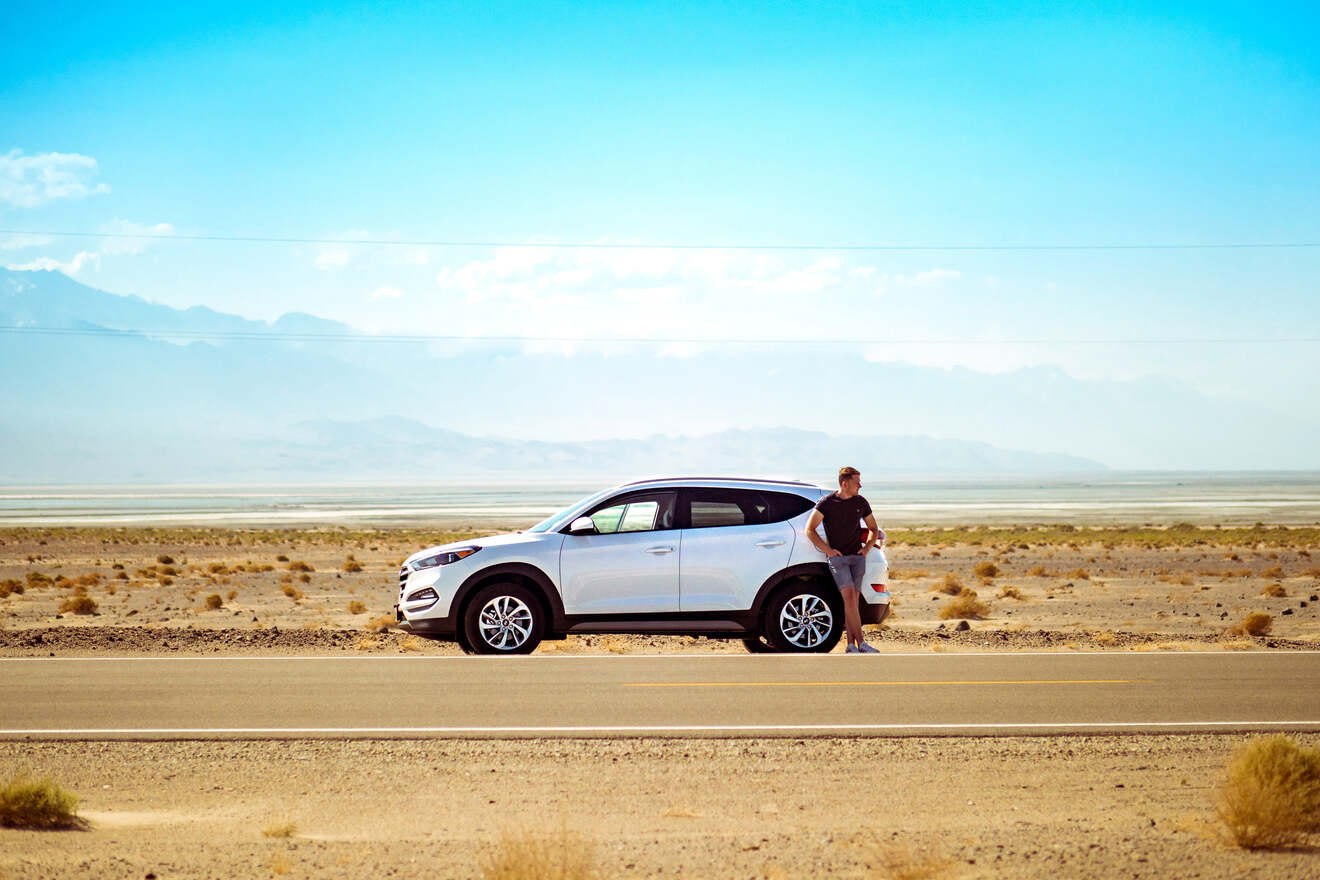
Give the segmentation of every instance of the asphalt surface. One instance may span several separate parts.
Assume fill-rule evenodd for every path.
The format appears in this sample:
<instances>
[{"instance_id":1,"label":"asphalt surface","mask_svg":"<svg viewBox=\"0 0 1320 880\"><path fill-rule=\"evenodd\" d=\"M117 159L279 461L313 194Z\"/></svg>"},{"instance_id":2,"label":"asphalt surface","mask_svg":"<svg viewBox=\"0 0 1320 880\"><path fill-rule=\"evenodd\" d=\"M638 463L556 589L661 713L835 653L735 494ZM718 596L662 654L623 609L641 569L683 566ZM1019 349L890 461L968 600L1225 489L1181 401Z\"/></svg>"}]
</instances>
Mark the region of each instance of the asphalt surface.
<instances>
[{"instance_id":1,"label":"asphalt surface","mask_svg":"<svg viewBox=\"0 0 1320 880\"><path fill-rule=\"evenodd\" d=\"M481 657L93 658L0 660L0 737L7 739L568 736L649 736L660 735L781 736L1006 735L1075 733L1320 730L1320 653L1207 653L968 654L781 656L762 655Z\"/></svg>"}]
</instances>

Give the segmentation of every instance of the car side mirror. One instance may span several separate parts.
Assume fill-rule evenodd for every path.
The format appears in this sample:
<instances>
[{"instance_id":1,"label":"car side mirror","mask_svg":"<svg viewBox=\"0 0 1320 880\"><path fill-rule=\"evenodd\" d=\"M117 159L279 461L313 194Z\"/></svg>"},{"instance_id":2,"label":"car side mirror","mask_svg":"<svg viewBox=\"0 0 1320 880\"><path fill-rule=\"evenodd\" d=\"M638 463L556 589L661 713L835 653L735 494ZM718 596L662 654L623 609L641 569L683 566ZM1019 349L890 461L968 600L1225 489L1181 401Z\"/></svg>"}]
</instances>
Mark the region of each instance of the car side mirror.
<instances>
[{"instance_id":1,"label":"car side mirror","mask_svg":"<svg viewBox=\"0 0 1320 880\"><path fill-rule=\"evenodd\" d=\"M594 520L589 516L582 516L573 521L568 530L570 535L589 535L598 533Z\"/></svg>"}]
</instances>

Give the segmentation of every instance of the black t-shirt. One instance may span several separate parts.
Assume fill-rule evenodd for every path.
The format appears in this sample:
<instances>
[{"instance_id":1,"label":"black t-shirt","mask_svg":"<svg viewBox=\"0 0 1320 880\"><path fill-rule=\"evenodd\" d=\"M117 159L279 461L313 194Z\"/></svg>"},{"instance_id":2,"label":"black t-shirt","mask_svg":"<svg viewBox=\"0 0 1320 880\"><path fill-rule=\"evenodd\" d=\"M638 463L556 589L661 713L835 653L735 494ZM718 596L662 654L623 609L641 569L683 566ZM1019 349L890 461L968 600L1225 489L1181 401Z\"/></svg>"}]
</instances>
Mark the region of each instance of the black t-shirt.
<instances>
[{"instance_id":1,"label":"black t-shirt","mask_svg":"<svg viewBox=\"0 0 1320 880\"><path fill-rule=\"evenodd\" d=\"M863 545L861 520L873 512L866 499L861 494L845 500L836 492L823 497L814 507L822 514L827 544L845 555L853 555L859 553Z\"/></svg>"}]
</instances>

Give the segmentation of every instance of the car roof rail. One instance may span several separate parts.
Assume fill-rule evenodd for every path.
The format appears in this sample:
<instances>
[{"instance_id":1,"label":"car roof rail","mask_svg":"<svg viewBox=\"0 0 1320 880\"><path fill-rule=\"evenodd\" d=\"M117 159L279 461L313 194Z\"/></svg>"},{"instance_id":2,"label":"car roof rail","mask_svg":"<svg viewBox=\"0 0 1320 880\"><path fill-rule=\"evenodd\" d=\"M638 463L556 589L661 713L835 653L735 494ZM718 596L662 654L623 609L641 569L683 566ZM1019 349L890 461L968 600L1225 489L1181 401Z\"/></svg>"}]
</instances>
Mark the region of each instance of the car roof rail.
<instances>
[{"instance_id":1,"label":"car roof rail","mask_svg":"<svg viewBox=\"0 0 1320 880\"><path fill-rule=\"evenodd\" d=\"M776 478L742 477L724 476L678 476L674 477L653 477L621 483L620 488L648 483L692 481L699 482L753 483L820 488L814 484L801 480L795 480Z\"/></svg>"}]
</instances>

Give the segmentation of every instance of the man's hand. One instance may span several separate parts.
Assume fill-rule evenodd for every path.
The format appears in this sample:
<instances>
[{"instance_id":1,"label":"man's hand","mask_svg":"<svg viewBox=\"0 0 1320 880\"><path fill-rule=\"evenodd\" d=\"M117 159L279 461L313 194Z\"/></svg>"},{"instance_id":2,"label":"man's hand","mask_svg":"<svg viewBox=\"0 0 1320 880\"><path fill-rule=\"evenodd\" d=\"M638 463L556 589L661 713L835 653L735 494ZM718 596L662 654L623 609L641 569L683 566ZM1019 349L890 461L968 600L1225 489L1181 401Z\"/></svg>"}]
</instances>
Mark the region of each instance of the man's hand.
<instances>
[{"instance_id":1,"label":"man's hand","mask_svg":"<svg viewBox=\"0 0 1320 880\"><path fill-rule=\"evenodd\" d=\"M832 547L827 546L825 550L825 554L827 558L839 557L843 555L841 552Z\"/></svg>"}]
</instances>

